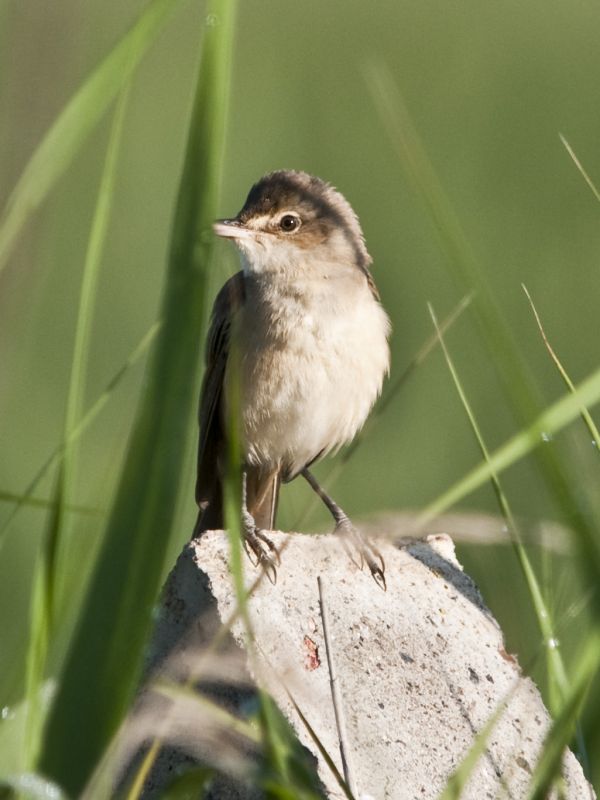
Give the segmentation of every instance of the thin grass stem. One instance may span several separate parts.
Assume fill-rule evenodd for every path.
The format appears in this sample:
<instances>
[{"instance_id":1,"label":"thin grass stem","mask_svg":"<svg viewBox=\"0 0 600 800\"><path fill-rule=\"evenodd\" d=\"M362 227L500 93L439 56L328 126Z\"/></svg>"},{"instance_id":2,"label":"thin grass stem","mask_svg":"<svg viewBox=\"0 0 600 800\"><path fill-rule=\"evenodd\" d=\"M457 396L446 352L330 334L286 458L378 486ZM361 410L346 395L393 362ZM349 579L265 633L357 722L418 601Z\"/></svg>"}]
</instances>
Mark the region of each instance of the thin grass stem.
<instances>
[{"instance_id":1,"label":"thin grass stem","mask_svg":"<svg viewBox=\"0 0 600 800\"><path fill-rule=\"evenodd\" d=\"M525 284L521 284L523 289L529 302L544 344L548 352L569 392L575 393L576 388L551 345L543 327L540 317L529 292ZM581 406L580 412L582 419L590 434L592 443L596 448L600 448L600 434L589 412L585 406Z\"/></svg>"},{"instance_id":2,"label":"thin grass stem","mask_svg":"<svg viewBox=\"0 0 600 800\"><path fill-rule=\"evenodd\" d=\"M575 165L594 195L596 199L600 203L600 193L589 175L583 166L569 143L562 133L559 133L559 137L562 143Z\"/></svg>"}]
</instances>

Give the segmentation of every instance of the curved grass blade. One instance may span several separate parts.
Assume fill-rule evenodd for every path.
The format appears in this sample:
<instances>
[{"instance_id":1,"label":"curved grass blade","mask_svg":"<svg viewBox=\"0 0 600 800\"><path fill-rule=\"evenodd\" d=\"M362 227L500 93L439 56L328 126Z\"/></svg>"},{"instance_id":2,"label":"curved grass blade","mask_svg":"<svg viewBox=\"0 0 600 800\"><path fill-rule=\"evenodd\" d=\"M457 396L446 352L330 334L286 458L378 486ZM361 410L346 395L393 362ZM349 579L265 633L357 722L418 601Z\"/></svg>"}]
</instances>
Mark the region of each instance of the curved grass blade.
<instances>
[{"instance_id":1,"label":"curved grass blade","mask_svg":"<svg viewBox=\"0 0 600 800\"><path fill-rule=\"evenodd\" d=\"M135 423L110 520L67 659L46 733L41 763L43 772L60 780L73 794L80 791L124 717L138 681L144 647L159 586L181 474L184 440L194 403L200 362L199 353L207 277L213 249L210 223L216 216L228 96L234 4L226 0L212 3L216 23L204 31L201 62L183 170L174 217L166 284L162 304L163 324L150 365L147 386Z\"/></svg>"},{"instance_id":2,"label":"curved grass blade","mask_svg":"<svg viewBox=\"0 0 600 800\"><path fill-rule=\"evenodd\" d=\"M17 239L30 216L41 204L49 192L73 160L90 134L122 87L127 84L133 71L146 51L164 28L169 15L175 10L179 0L153 0L138 20L87 79L67 104L45 135L30 159L10 196L0 219L0 274L6 265Z\"/></svg>"}]
</instances>

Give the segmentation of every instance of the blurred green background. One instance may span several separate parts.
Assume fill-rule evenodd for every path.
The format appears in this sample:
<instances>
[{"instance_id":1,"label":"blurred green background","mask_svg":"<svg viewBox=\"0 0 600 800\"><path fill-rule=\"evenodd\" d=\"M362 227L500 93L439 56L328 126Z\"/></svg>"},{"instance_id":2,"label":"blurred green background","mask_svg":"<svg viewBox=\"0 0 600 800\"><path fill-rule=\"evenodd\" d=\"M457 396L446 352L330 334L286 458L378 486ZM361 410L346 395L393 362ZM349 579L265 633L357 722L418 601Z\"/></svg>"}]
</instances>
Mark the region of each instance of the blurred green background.
<instances>
[{"instance_id":1,"label":"blurred green background","mask_svg":"<svg viewBox=\"0 0 600 800\"><path fill-rule=\"evenodd\" d=\"M393 374L398 375L432 331L426 305L429 300L442 318L470 288L452 282L445 251L423 203L406 174L374 106L365 77L365 67L375 59L391 70L424 146L546 404L563 394L562 383L544 350L520 284L528 286L553 343L576 383L598 366L600 207L559 141L563 133L592 177L600 178L600 9L592 0L505 2L372 2L243 0L239 9L221 211L224 217L239 210L253 181L276 167L303 169L330 180L346 195L359 215L374 262L373 272L393 325ZM21 493L61 438L81 272L109 128L105 119L27 229L0 279L0 490ZM87 379L86 406L92 403L156 318L198 54L199 31L207 21L202 4L186 2L136 73L127 112L115 203L104 257ZM67 100L137 15L143 3L90 0L22 0L0 4L0 198L4 203L33 150ZM355 518L379 511L423 507L480 461L479 454L442 357L435 351L391 403L331 488L338 502ZM76 501L96 513L72 513L64 559L64 595L75 610L102 531L143 380L141 361L128 375L81 443ZM31 575L45 517L44 510L23 508L12 522L0 558L0 706L10 705L21 697ZM545 687L541 641L518 565L509 546L461 546L459 553L506 632L507 646ZM467 312L452 329L448 342L490 448L498 446L518 429L477 330ZM532 547L533 559L548 590L568 665L574 645L586 635L587 589L572 557L543 556ZM514 510L528 520L561 519L532 462L512 467L503 480ZM555 443L585 487L598 485L591 443L576 425ZM194 432L191 428L187 480L170 550L172 560L193 529ZM293 528L310 497L302 485L284 488L279 522ZM213 290L237 267L234 253L223 243ZM492 491L485 488L464 501L462 508L497 511ZM592 715L588 723L591 751L600 744ZM328 522L318 511L305 523L308 530ZM53 481L48 477L36 495L49 498ZM11 503L1 502L0 526L11 510Z\"/></svg>"}]
</instances>

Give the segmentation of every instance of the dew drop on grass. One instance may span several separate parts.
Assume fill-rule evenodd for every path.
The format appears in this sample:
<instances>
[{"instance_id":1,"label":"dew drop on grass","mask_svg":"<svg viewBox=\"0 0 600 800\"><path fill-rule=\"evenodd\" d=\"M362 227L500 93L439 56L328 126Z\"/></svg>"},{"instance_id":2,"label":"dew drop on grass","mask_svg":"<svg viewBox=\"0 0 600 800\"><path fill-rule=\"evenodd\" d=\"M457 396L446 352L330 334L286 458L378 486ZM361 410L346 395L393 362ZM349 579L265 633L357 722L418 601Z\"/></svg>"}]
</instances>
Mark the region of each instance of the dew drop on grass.
<instances>
[{"instance_id":1,"label":"dew drop on grass","mask_svg":"<svg viewBox=\"0 0 600 800\"><path fill-rule=\"evenodd\" d=\"M14 711L8 706L3 706L0 712L0 716L2 720L9 720L14 718Z\"/></svg>"},{"instance_id":2,"label":"dew drop on grass","mask_svg":"<svg viewBox=\"0 0 600 800\"><path fill-rule=\"evenodd\" d=\"M211 13L207 15L205 19L205 23L207 27L214 27L218 25L219 21L218 17L215 13Z\"/></svg>"},{"instance_id":3,"label":"dew drop on grass","mask_svg":"<svg viewBox=\"0 0 600 800\"><path fill-rule=\"evenodd\" d=\"M551 649L557 649L559 646L559 640L555 638L550 638L548 641L548 647Z\"/></svg>"},{"instance_id":4,"label":"dew drop on grass","mask_svg":"<svg viewBox=\"0 0 600 800\"><path fill-rule=\"evenodd\" d=\"M598 442L594 439L591 440L592 447L597 448L598 446Z\"/></svg>"},{"instance_id":5,"label":"dew drop on grass","mask_svg":"<svg viewBox=\"0 0 600 800\"><path fill-rule=\"evenodd\" d=\"M553 437L551 433L545 432L541 432L541 437L544 442L548 442L552 441Z\"/></svg>"}]
</instances>

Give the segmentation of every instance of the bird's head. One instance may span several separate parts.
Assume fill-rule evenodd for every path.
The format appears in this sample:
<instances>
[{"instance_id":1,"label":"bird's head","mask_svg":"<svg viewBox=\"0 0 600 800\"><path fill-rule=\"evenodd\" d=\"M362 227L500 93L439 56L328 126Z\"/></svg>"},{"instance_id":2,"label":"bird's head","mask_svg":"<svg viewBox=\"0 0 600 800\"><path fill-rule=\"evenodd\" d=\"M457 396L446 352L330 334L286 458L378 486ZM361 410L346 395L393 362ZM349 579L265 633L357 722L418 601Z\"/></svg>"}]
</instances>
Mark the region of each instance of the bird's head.
<instances>
[{"instance_id":1,"label":"bird's head","mask_svg":"<svg viewBox=\"0 0 600 800\"><path fill-rule=\"evenodd\" d=\"M251 189L243 207L236 217L217 221L213 226L215 233L222 237L232 239L241 252L245 270L253 274L274 273L293 275L309 271L315 272L357 268L366 272L371 261L356 214L343 196L325 181L302 172L282 170L270 173L258 181Z\"/></svg>"}]
</instances>

